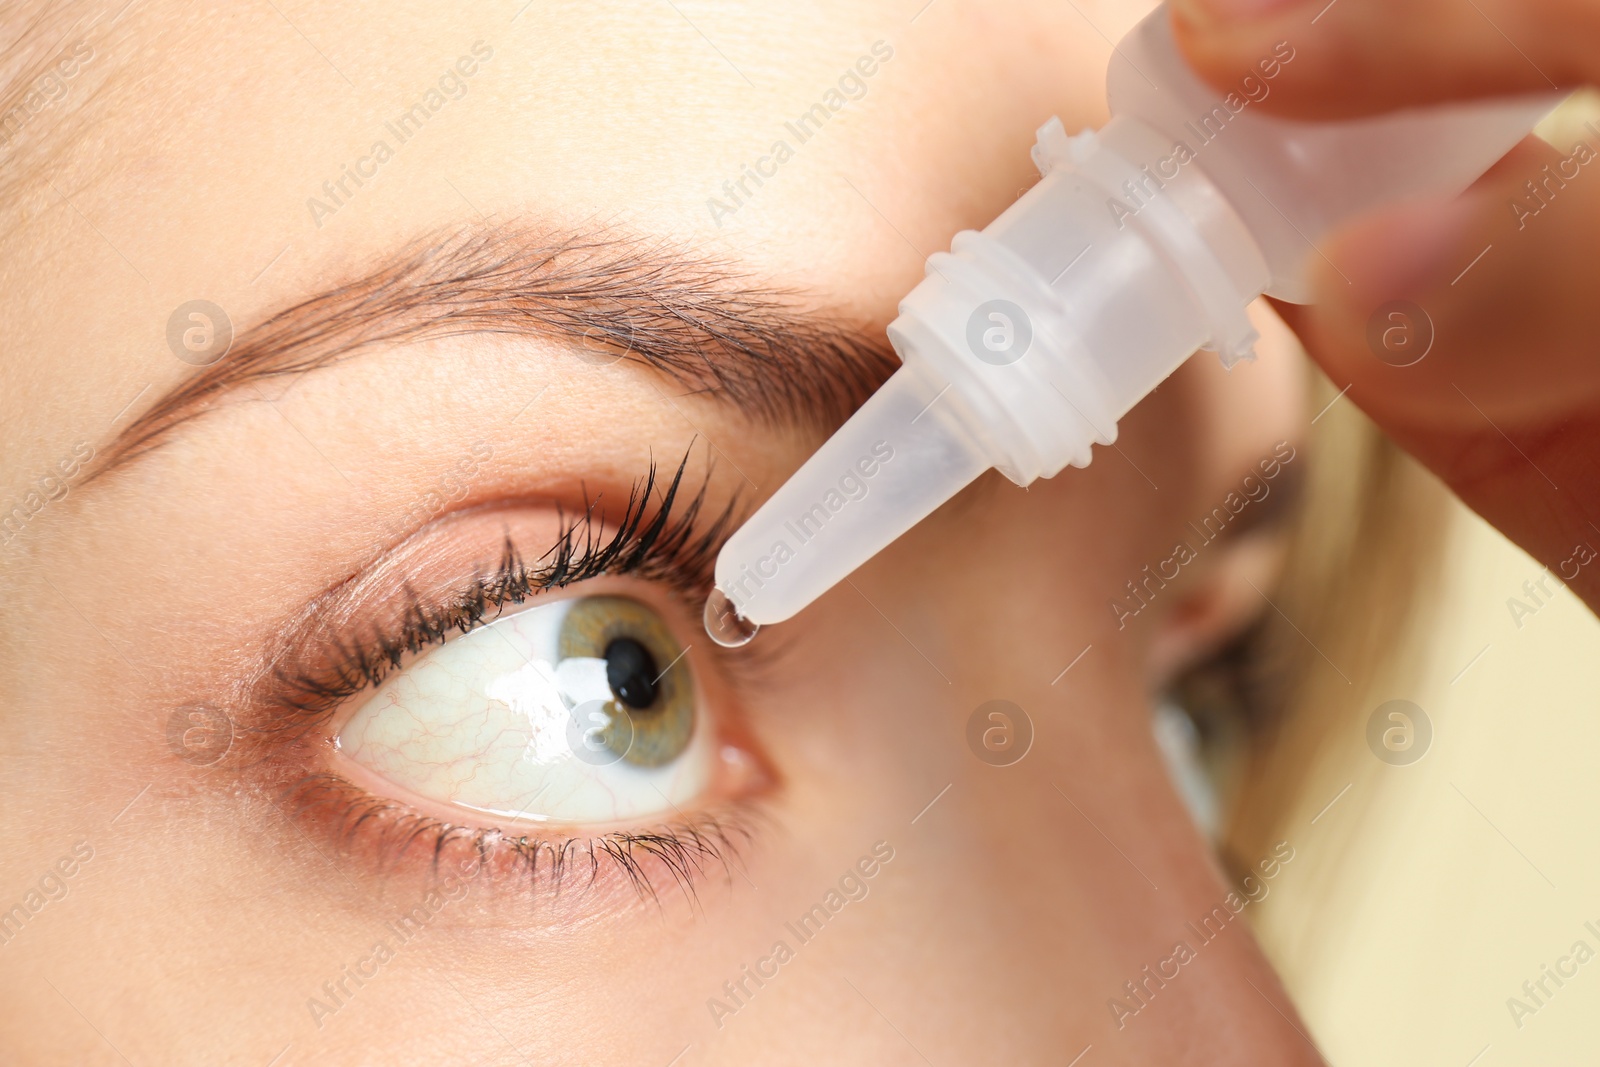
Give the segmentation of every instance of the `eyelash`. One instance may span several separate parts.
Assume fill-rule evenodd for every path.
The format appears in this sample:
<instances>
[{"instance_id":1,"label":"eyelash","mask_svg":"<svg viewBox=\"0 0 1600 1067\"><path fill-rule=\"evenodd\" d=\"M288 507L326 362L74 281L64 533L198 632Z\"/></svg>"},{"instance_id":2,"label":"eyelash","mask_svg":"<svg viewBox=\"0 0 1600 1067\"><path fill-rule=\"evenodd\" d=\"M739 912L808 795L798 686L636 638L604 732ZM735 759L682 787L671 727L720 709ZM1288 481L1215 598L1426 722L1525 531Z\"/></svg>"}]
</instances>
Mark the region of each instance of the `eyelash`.
<instances>
[{"instance_id":1,"label":"eyelash","mask_svg":"<svg viewBox=\"0 0 1600 1067\"><path fill-rule=\"evenodd\" d=\"M751 834L749 816L705 814L642 831L615 831L593 836L546 837L506 834L497 829L462 826L418 812L399 802L372 794L336 774L322 773L304 777L290 788L294 816L323 816L333 821L337 843L348 852L358 844L363 833L369 834L386 871L420 843L431 855L431 870L436 878L452 850L464 852L479 871L493 875L507 874L525 882L532 893L542 887L557 898L573 874L588 876L577 888L590 891L602 885L601 871L609 866L622 874L637 899L659 903L658 876L664 872L692 903L698 899L697 882L709 869L720 866L728 881L740 846Z\"/></svg>"},{"instance_id":2,"label":"eyelash","mask_svg":"<svg viewBox=\"0 0 1600 1067\"><path fill-rule=\"evenodd\" d=\"M613 534L602 540L595 516L596 497L580 517L564 524L556 544L530 569L508 537L495 572L479 578L439 609L430 609L408 588L409 602L399 626L390 633L376 633L362 643L339 643L331 664L309 673L277 673L275 702L291 727L318 724L347 699L376 686L417 653L493 621L507 605L518 605L536 595L600 576L632 576L664 584L692 604L704 598L711 587L716 554L728 532L737 503L736 499L702 530L695 530L708 493L706 482L676 515L688 456L686 452L663 493L660 506L647 524L644 519L659 477L654 463L631 488L624 513Z\"/></svg>"},{"instance_id":3,"label":"eyelash","mask_svg":"<svg viewBox=\"0 0 1600 1067\"><path fill-rule=\"evenodd\" d=\"M684 477L690 454L686 452L650 513L660 480L655 463L631 488L622 517L607 535L596 517L599 496L575 519L564 521L554 546L530 566L507 537L497 567L433 609L407 588L409 601L397 626L358 642L329 642L333 650L314 671L274 670L265 701L272 709L267 723L250 732L277 743L303 740L325 725L348 699L377 686L419 652L493 621L509 605L595 577L627 575L661 583L695 605L709 592L716 555L730 530L738 502L735 498L714 518L702 524L710 476L692 496L685 496ZM656 877L664 873L693 901L697 878L717 864L727 873L739 843L749 837L749 813L702 814L643 831L615 831L593 836L538 837L452 823L418 811L403 802L373 794L334 772L299 775L281 790L291 815L321 819L346 853L370 842L386 872L420 844L431 854L435 877L446 854L462 849L489 873L510 873L557 896L574 875L586 874L585 889L599 885L603 868L614 867L640 899L657 900Z\"/></svg>"}]
</instances>

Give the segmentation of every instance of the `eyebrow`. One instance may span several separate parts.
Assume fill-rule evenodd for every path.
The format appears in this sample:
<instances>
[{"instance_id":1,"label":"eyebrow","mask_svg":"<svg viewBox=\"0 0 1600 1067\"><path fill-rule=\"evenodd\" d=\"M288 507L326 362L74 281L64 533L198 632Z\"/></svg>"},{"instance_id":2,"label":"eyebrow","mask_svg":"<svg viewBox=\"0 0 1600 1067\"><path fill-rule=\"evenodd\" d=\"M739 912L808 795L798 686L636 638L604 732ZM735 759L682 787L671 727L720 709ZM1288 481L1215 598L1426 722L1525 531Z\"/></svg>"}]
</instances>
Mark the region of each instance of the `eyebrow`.
<instances>
[{"instance_id":1,"label":"eyebrow","mask_svg":"<svg viewBox=\"0 0 1600 1067\"><path fill-rule=\"evenodd\" d=\"M156 400L101 451L94 478L160 446L176 428L221 406L227 396L246 385L312 371L377 347L469 334L532 336L580 345L596 352L646 363L691 392L708 393L730 402L763 424L831 428L848 417L899 364L882 335L844 325L823 309L808 307L804 292L762 285L730 260L694 254L668 241L610 229L568 232L517 223L488 230L462 230L414 241L362 276L278 310L239 333L225 356Z\"/></svg>"}]
</instances>

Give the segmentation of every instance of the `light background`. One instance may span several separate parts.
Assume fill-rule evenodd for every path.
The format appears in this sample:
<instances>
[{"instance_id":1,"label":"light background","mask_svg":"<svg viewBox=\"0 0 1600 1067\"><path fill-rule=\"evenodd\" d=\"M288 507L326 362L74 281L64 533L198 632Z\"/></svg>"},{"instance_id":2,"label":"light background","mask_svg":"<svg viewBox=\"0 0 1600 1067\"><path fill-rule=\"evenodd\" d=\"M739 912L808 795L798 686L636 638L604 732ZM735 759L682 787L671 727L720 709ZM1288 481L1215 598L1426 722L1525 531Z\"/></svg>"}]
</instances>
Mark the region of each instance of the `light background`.
<instances>
[{"instance_id":1,"label":"light background","mask_svg":"<svg viewBox=\"0 0 1600 1067\"><path fill-rule=\"evenodd\" d=\"M1313 772L1286 834L1299 853L1257 914L1257 928L1323 1051L1334 1065L1496 1067L1600 1063L1600 939L1585 929L1586 920L1600 929L1600 714L1600 623L1555 578L1546 583L1556 594L1518 623L1507 603L1513 597L1532 607L1523 582L1537 582L1544 569L1460 505L1453 505L1447 531L1447 587L1426 613L1432 644L1409 684L1364 693L1365 708L1396 698L1413 700L1429 715L1434 733L1427 755L1410 766L1388 766L1370 754L1364 736L1341 738ZM1582 939L1598 953L1536 1010L1515 1023L1506 1000L1525 997L1521 987Z\"/></svg>"}]
</instances>

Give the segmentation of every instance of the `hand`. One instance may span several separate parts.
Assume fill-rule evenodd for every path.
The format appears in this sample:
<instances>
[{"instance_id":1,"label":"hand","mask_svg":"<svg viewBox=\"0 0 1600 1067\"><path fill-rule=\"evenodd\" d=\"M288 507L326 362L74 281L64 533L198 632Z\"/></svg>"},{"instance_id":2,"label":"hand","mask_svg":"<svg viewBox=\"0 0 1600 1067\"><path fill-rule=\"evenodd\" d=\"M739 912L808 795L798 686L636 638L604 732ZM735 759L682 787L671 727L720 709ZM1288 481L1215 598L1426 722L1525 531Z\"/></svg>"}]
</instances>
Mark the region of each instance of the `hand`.
<instances>
[{"instance_id":1,"label":"hand","mask_svg":"<svg viewBox=\"0 0 1600 1067\"><path fill-rule=\"evenodd\" d=\"M1408 204L1361 219L1321 245L1314 305L1278 308L1331 378L1394 439L1442 478L1466 503L1556 573L1593 610L1600 611L1600 209L1600 121L1557 148L1530 137L1457 201ZM1566 90L1600 81L1600 3L1573 0L1171 0L1176 34L1191 62L1216 85L1230 84L1276 41L1289 40L1297 53L1261 106L1287 118L1330 119L1498 94ZM1375 311L1395 299L1414 302L1426 315L1391 320L1396 329L1433 330L1432 346L1422 361L1401 368L1378 358L1368 337Z\"/></svg>"}]
</instances>

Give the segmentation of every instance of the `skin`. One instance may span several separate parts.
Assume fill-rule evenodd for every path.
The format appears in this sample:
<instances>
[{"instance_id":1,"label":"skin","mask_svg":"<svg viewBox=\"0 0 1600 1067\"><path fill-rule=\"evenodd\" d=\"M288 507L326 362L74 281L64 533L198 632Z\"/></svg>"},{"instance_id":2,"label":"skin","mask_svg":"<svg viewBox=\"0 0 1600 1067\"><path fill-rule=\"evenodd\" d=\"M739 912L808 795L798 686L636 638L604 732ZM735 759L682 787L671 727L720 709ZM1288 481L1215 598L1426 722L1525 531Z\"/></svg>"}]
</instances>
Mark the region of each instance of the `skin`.
<instances>
[{"instance_id":1,"label":"skin","mask_svg":"<svg viewBox=\"0 0 1600 1067\"><path fill-rule=\"evenodd\" d=\"M705 802L749 817L736 857L699 877L692 900L665 880L653 904L614 880L558 901L489 873L320 1026L306 1004L435 884L424 857L379 857L281 806L262 767L197 766L175 756L165 729L174 708L230 700L322 592L363 574L410 533L400 519L477 440L494 446L452 511L514 509L537 556L556 501L581 508L587 490L622 495L655 457L716 453L711 503L769 494L823 438L820 429L769 425L628 360L597 368L556 342L465 337L387 348L225 403L158 450L51 503L7 546L0 586L0 898L9 906L81 840L94 854L0 952L0 1042L15 1063L1064 1063L1092 1044L1089 1063L1320 1062L1246 925L1235 921L1120 1031L1107 1005L1231 891L1167 779L1148 726L1152 691L1263 612L1275 556L1270 532L1211 546L1134 624L1118 631L1106 603L1307 421L1299 369L1268 322L1262 360L1231 372L1195 359L1123 423L1118 453L1025 491L990 474L795 620L762 635L747 653L715 653L694 630L699 605L639 579L606 579L570 593L625 592L657 607L693 652L705 717L764 768ZM195 369L171 357L163 332L172 308L203 295L245 327L424 232L530 218L567 226L602 217L738 263L752 278L801 293L808 312L876 338L932 251L997 214L1028 183L1032 128L1055 112L1070 129L1101 122L1105 40L1068 7L938 2L912 22L907 7L825 4L802 15L683 7L716 49L671 8L503 5L461 16L432 5L248 8L214 19L151 0L87 32L97 49L80 82L115 72L87 107L52 111L8 212L0 353L0 482L14 499L81 440L103 449L113 433ZM319 229L304 202L396 110L480 38L495 49L467 93ZM832 124L720 228L704 200L878 38L896 48L846 122ZM894 851L856 900L720 1028L707 1006L879 841ZM375 595L372 615L394 610L402 587L469 577L502 526L474 511L467 548L423 533ZM1003 769L975 760L964 734L975 707L997 697L1023 707L1037 732L1027 757ZM1141 12L1108 6L1094 18L1115 39ZM327 746L305 745L271 765L327 760Z\"/></svg>"}]
</instances>

